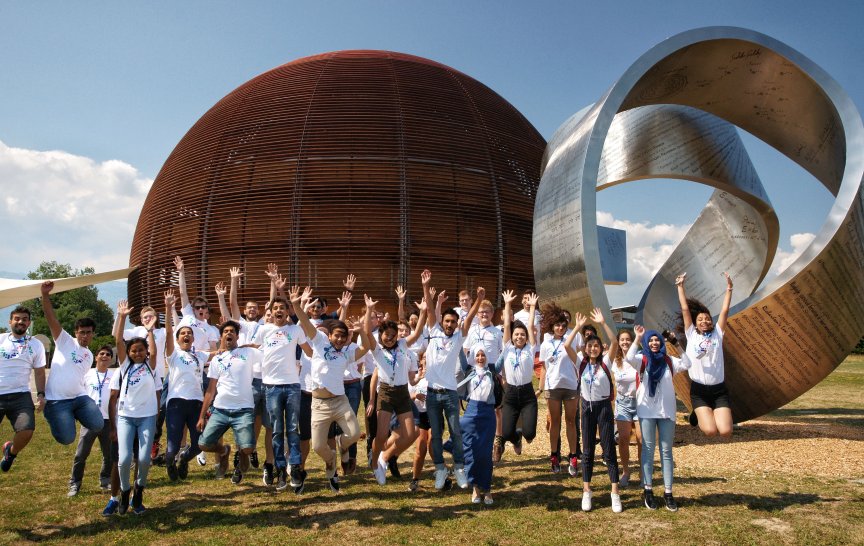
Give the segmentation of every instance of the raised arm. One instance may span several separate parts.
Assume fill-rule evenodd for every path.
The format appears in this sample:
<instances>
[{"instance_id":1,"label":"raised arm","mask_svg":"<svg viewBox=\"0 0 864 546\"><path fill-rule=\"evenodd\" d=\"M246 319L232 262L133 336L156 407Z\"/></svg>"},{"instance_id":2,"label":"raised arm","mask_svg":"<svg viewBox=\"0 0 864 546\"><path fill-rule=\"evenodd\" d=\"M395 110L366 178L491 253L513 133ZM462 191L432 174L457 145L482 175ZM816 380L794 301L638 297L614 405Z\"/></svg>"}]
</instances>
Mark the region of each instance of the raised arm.
<instances>
[{"instance_id":1,"label":"raised arm","mask_svg":"<svg viewBox=\"0 0 864 546\"><path fill-rule=\"evenodd\" d=\"M420 303L420 313L417 324L414 329L405 339L407 347L413 346L422 335L423 331L426 324L428 315L428 304L424 299Z\"/></svg>"},{"instance_id":2,"label":"raised arm","mask_svg":"<svg viewBox=\"0 0 864 546\"><path fill-rule=\"evenodd\" d=\"M267 269L265 270L265 274L270 280L270 289L268 302L272 302L275 298L277 294L276 290L277 290L275 281L278 277L278 268L277 264L273 263L268 263ZM283 286L284 289L284 283Z\"/></svg>"},{"instance_id":3,"label":"raised arm","mask_svg":"<svg viewBox=\"0 0 864 546\"><path fill-rule=\"evenodd\" d=\"M638 371L640 367L641 362L636 356L639 348L641 345L645 332L645 328L641 325L636 324L634 327L635 338L624 358L628 363Z\"/></svg>"},{"instance_id":4,"label":"raised arm","mask_svg":"<svg viewBox=\"0 0 864 546\"><path fill-rule=\"evenodd\" d=\"M617 336L611 327L607 324L600 308L596 306L591 313L591 320L596 324L601 325L609 341L609 347L608 352L611 356L617 354L618 342Z\"/></svg>"},{"instance_id":5,"label":"raised arm","mask_svg":"<svg viewBox=\"0 0 864 546\"><path fill-rule=\"evenodd\" d=\"M158 352L153 329L156 323L147 328L147 333L148 351L149 355L148 364L151 370L155 370L158 362ZM158 406L158 393L157 395L157 408ZM161 389L160 385L157 390Z\"/></svg>"},{"instance_id":6,"label":"raised arm","mask_svg":"<svg viewBox=\"0 0 864 546\"><path fill-rule=\"evenodd\" d=\"M114 336L117 349L118 362L121 366L126 359L126 348L123 336L123 332L127 316L129 315L134 308L129 307L127 300L120 300L117 307L118 319L115 325Z\"/></svg>"},{"instance_id":7,"label":"raised arm","mask_svg":"<svg viewBox=\"0 0 864 546\"><path fill-rule=\"evenodd\" d=\"M187 307L190 303L187 288L185 274L184 262L180 256L176 256L174 260L174 264L178 274L178 286L180 294L181 308Z\"/></svg>"},{"instance_id":8,"label":"raised arm","mask_svg":"<svg viewBox=\"0 0 864 546\"><path fill-rule=\"evenodd\" d=\"M726 279L727 285L722 308L717 321L717 326L721 330L725 332L725 328L731 304L733 285L731 277L727 272L722 272Z\"/></svg>"},{"instance_id":9,"label":"raised arm","mask_svg":"<svg viewBox=\"0 0 864 546\"><path fill-rule=\"evenodd\" d=\"M502 298L505 304L503 315L503 336L505 343L511 342L512 336L511 328L512 318L512 303L515 299L515 293L511 290L507 290L502 293Z\"/></svg>"},{"instance_id":10,"label":"raised arm","mask_svg":"<svg viewBox=\"0 0 864 546\"><path fill-rule=\"evenodd\" d=\"M166 358L174 353L174 345L173 326L168 318L174 307L176 300L173 289L170 289L165 292L165 303L166 309L165 314L166 318L165 325L165 358Z\"/></svg>"},{"instance_id":11,"label":"raised arm","mask_svg":"<svg viewBox=\"0 0 864 546\"><path fill-rule=\"evenodd\" d=\"M685 273L678 275L675 280L682 317L685 332L693 326L692 319L690 315L684 284L686 279L686 271Z\"/></svg>"},{"instance_id":12,"label":"raised arm","mask_svg":"<svg viewBox=\"0 0 864 546\"><path fill-rule=\"evenodd\" d=\"M230 286L229 301L231 314L229 316L234 320L239 320L241 316L241 311L238 302L239 281L243 274L238 267L231 267L229 271L230 275Z\"/></svg>"},{"instance_id":13,"label":"raised arm","mask_svg":"<svg viewBox=\"0 0 864 546\"><path fill-rule=\"evenodd\" d=\"M574 325L570 333L564 341L563 344L568 355L572 362L577 366L578 358L578 351L572 345L578 335L582 325L584 325L586 321L586 317L578 312L574 316Z\"/></svg>"},{"instance_id":14,"label":"raised arm","mask_svg":"<svg viewBox=\"0 0 864 546\"><path fill-rule=\"evenodd\" d=\"M421 274L421 282L423 294L423 299L426 299L427 305L433 301L433 296L430 289L430 283L432 276L431 270L425 269ZM436 315L427 319L428 326L430 329L436 325L437 325L440 320L440 315Z\"/></svg>"},{"instance_id":15,"label":"raised arm","mask_svg":"<svg viewBox=\"0 0 864 546\"><path fill-rule=\"evenodd\" d=\"M290 288L289 296L294 312L298 319L298 321L308 339L313 339L318 331L309 319L301 305L301 299L311 297L312 290L307 285L301 295L299 286L294 285Z\"/></svg>"},{"instance_id":16,"label":"raised arm","mask_svg":"<svg viewBox=\"0 0 864 546\"><path fill-rule=\"evenodd\" d=\"M397 316L399 321L403 321L407 320L406 310L405 308L406 292L401 285L398 285L395 290L397 296L398 302L398 307Z\"/></svg>"},{"instance_id":17,"label":"raised arm","mask_svg":"<svg viewBox=\"0 0 864 546\"><path fill-rule=\"evenodd\" d=\"M218 300L220 313L224 320L234 320L234 318L231 314L226 302L225 298L227 290L223 282L219 281L214 287Z\"/></svg>"},{"instance_id":18,"label":"raised arm","mask_svg":"<svg viewBox=\"0 0 864 546\"><path fill-rule=\"evenodd\" d=\"M339 304L339 320L344 322L348 316L348 311L350 302L352 298L352 293L349 291L344 291L341 298L337 300Z\"/></svg>"},{"instance_id":19,"label":"raised arm","mask_svg":"<svg viewBox=\"0 0 864 546\"><path fill-rule=\"evenodd\" d=\"M54 286L53 281L44 281L41 286L41 302L44 314L53 338L56 342L62 331L62 327L56 316L53 306L50 300L50 293Z\"/></svg>"},{"instance_id":20,"label":"raised arm","mask_svg":"<svg viewBox=\"0 0 864 546\"><path fill-rule=\"evenodd\" d=\"M461 327L462 333L463 336L467 336L474 318L476 315L480 305L485 298L485 288L479 286L476 291L476 297L472 306L465 318Z\"/></svg>"},{"instance_id":21,"label":"raised arm","mask_svg":"<svg viewBox=\"0 0 864 546\"><path fill-rule=\"evenodd\" d=\"M355 351L354 359L355 361L361 358L368 352L372 350L376 347L376 342L374 338L371 334L371 316L374 311L375 306L378 302L372 300L368 296L364 294L366 308L366 312L363 319L362 327L359 333L361 341L361 344Z\"/></svg>"}]
</instances>

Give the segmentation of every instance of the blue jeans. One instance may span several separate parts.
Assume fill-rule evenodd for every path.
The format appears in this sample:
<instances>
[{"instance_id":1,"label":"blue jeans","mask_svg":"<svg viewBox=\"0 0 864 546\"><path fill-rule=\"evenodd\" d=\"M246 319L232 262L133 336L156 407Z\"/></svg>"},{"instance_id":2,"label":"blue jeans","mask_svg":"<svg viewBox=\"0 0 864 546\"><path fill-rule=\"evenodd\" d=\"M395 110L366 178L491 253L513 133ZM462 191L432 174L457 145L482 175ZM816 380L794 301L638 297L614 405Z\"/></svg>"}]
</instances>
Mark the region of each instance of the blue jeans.
<instances>
[{"instance_id":1,"label":"blue jeans","mask_svg":"<svg viewBox=\"0 0 864 546\"><path fill-rule=\"evenodd\" d=\"M190 400L178 398L172 398L164 411L167 428L166 464L172 464L180 449L180 445L183 435L184 428L189 428L189 448L185 455L187 461L201 452L198 443L200 434L197 429L197 423L201 412L202 400ZM168 392L163 390L163 394Z\"/></svg>"},{"instance_id":2,"label":"blue jeans","mask_svg":"<svg viewBox=\"0 0 864 546\"><path fill-rule=\"evenodd\" d=\"M353 383L344 385L345 394L348 399L350 406L356 415L358 413L363 391L363 381ZM353 443L348 450L349 458L356 458L357 452L357 444Z\"/></svg>"},{"instance_id":3,"label":"blue jeans","mask_svg":"<svg viewBox=\"0 0 864 546\"><path fill-rule=\"evenodd\" d=\"M451 438L453 442L453 458L455 466L460 469L464 464L463 442L459 420L460 404L457 392L449 390L443 393L433 392L430 388L427 394L427 411L430 424L432 458L437 470L444 469L443 448L442 442L444 419L446 419Z\"/></svg>"},{"instance_id":4,"label":"blue jeans","mask_svg":"<svg viewBox=\"0 0 864 546\"><path fill-rule=\"evenodd\" d=\"M63 445L69 445L75 440L77 432L75 423L76 419L86 428L95 434L99 433L104 425L104 419L100 410L92 399L85 394L72 399L47 401L44 411L44 415L49 425L53 438Z\"/></svg>"},{"instance_id":5,"label":"blue jeans","mask_svg":"<svg viewBox=\"0 0 864 546\"><path fill-rule=\"evenodd\" d=\"M301 395L300 390L299 384L275 385L265 385L266 406L272 428L272 442L276 468L286 468L288 464L297 465L303 463L300 448L299 419ZM285 439L287 435L289 453L287 463L285 456Z\"/></svg>"},{"instance_id":6,"label":"blue jeans","mask_svg":"<svg viewBox=\"0 0 864 546\"><path fill-rule=\"evenodd\" d=\"M138 441L137 479L136 484L140 487L146 487L148 474L151 463L151 450L156 426L157 415L145 417L133 417L117 416L117 432L119 459L118 465L120 482L122 492L131 489L130 472L133 455L133 443L137 435Z\"/></svg>"},{"instance_id":7,"label":"blue jeans","mask_svg":"<svg viewBox=\"0 0 864 546\"><path fill-rule=\"evenodd\" d=\"M241 449L255 449L254 425L255 417L253 408L246 408L234 410L222 409L214 407L211 415L207 422L204 430L199 437L199 447L213 450L220 439L230 427L233 432L235 444Z\"/></svg>"},{"instance_id":8,"label":"blue jeans","mask_svg":"<svg viewBox=\"0 0 864 546\"><path fill-rule=\"evenodd\" d=\"M653 463L656 444L657 433L659 430L659 437L662 473L665 489L671 491L673 483L673 475L674 467L672 451L674 438L675 424L673 419L640 418L639 422L641 427L642 443L642 457L641 461L642 471L642 481L643 485L650 488L652 484Z\"/></svg>"}]
</instances>

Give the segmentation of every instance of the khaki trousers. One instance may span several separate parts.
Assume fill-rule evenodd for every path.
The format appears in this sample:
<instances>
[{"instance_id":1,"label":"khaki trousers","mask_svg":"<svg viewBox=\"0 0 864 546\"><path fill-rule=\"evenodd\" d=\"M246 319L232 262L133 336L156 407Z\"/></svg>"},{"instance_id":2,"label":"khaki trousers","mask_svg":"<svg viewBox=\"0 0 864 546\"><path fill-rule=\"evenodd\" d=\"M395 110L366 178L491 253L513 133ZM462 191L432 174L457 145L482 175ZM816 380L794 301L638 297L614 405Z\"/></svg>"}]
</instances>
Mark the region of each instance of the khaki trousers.
<instances>
[{"instance_id":1,"label":"khaki trousers","mask_svg":"<svg viewBox=\"0 0 864 546\"><path fill-rule=\"evenodd\" d=\"M337 438L345 449L359 439L360 433L359 423L345 395L339 395L331 398L313 398L311 410L311 445L314 450L322 459L328 467L335 469L336 453L327 443L329 430L332 423L337 423L343 432L342 436Z\"/></svg>"}]
</instances>

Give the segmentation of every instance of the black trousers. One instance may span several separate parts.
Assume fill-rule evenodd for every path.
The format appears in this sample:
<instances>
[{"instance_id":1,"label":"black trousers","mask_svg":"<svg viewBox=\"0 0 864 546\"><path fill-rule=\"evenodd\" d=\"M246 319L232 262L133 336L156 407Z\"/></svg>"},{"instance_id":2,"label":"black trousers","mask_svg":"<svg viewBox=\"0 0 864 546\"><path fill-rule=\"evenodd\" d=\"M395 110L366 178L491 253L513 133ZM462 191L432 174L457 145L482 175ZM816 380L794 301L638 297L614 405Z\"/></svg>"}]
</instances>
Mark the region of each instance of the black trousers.
<instances>
[{"instance_id":1,"label":"black trousers","mask_svg":"<svg viewBox=\"0 0 864 546\"><path fill-rule=\"evenodd\" d=\"M593 472L596 432L599 424L601 446L603 450L603 457L606 463L611 484L619 482L619 470L617 461L614 434L614 417L611 400L606 400L599 402L589 402L581 398L581 421L583 448L582 459L583 481L590 482Z\"/></svg>"},{"instance_id":2,"label":"black trousers","mask_svg":"<svg viewBox=\"0 0 864 546\"><path fill-rule=\"evenodd\" d=\"M373 411L371 416L365 419L367 436L366 443L366 448L367 458L371 451L373 442L377 433L377 411ZM369 406L371 395L371 375L370 375L363 378L363 382L362 397L364 405L364 410Z\"/></svg>"},{"instance_id":3,"label":"black trousers","mask_svg":"<svg viewBox=\"0 0 864 546\"><path fill-rule=\"evenodd\" d=\"M538 403L532 382L519 386L507 385L502 407L502 438L506 442L516 443L519 439L519 435L516 431L516 426L521 416L522 422L522 436L529 442L535 438L537 426Z\"/></svg>"}]
</instances>

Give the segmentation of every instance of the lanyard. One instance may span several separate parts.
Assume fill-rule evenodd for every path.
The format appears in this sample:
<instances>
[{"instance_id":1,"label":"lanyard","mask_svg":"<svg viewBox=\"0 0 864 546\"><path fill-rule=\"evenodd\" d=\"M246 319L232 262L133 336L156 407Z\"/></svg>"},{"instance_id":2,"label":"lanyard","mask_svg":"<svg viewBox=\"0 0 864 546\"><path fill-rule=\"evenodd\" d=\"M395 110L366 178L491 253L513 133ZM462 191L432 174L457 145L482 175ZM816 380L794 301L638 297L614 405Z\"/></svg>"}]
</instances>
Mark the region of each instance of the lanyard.
<instances>
[{"instance_id":1,"label":"lanyard","mask_svg":"<svg viewBox=\"0 0 864 546\"><path fill-rule=\"evenodd\" d=\"M104 374L103 378L100 381L99 377L99 373L97 370L96 374L96 378L98 383L98 405L101 409L102 403L102 391L104 384L107 380L107 370ZM127 382L127 391L128 389L128 380Z\"/></svg>"},{"instance_id":2,"label":"lanyard","mask_svg":"<svg viewBox=\"0 0 864 546\"><path fill-rule=\"evenodd\" d=\"M560 350L560 348L563 343L564 339L562 338L563 339L559 340L557 345L556 347L555 342L554 338L551 342L553 349L552 355L553 359L556 358Z\"/></svg>"},{"instance_id":3,"label":"lanyard","mask_svg":"<svg viewBox=\"0 0 864 546\"><path fill-rule=\"evenodd\" d=\"M150 367L146 361L139 366L132 367L134 366L131 362L127 369L126 380L126 385L124 393L124 399L128 397L128 393L130 382L131 377L137 372L145 368Z\"/></svg>"},{"instance_id":4,"label":"lanyard","mask_svg":"<svg viewBox=\"0 0 864 546\"><path fill-rule=\"evenodd\" d=\"M514 370L518 370L520 369L521 361L521 355L524 350L524 346L523 348L515 348L514 346L514 350L516 357L514 365Z\"/></svg>"},{"instance_id":5,"label":"lanyard","mask_svg":"<svg viewBox=\"0 0 864 546\"><path fill-rule=\"evenodd\" d=\"M398 344L393 350L382 346L386 354L384 356L386 362L391 366L392 370L392 374L396 375L395 374L395 369L397 365L397 360L399 352ZM386 355L389 354L391 358L389 360Z\"/></svg>"}]
</instances>

